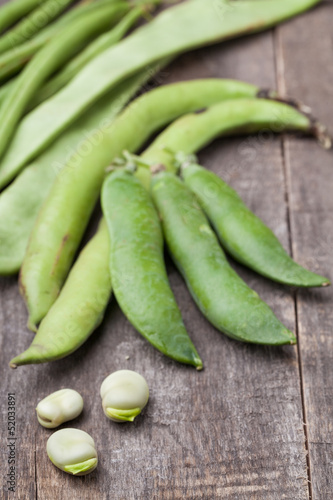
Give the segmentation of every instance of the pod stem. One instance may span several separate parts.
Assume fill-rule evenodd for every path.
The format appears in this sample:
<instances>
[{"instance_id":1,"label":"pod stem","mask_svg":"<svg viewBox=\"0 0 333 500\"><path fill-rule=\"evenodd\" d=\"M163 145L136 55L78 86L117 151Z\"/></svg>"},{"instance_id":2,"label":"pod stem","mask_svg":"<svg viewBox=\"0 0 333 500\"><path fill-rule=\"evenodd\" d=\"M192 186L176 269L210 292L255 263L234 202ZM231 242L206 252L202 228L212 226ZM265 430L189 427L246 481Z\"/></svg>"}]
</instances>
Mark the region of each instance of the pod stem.
<instances>
[{"instance_id":1,"label":"pod stem","mask_svg":"<svg viewBox=\"0 0 333 500\"><path fill-rule=\"evenodd\" d=\"M284 97L280 96L276 91L268 89L260 89L257 94L257 98L260 98L272 100L288 105L294 108L305 116L309 119L310 123L309 133L317 139L319 143L323 148L328 150L332 148L332 138L329 133L327 127L321 123L314 117L312 113L312 109L308 106L300 101L286 96Z\"/></svg>"}]
</instances>

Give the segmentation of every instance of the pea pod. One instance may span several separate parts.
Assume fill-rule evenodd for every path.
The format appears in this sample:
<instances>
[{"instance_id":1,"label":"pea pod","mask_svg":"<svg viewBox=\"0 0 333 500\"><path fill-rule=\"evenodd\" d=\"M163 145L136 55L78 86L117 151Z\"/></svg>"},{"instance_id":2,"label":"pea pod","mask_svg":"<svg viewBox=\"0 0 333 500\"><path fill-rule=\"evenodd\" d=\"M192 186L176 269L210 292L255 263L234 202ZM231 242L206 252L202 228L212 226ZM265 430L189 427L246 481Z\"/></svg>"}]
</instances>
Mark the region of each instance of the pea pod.
<instances>
[{"instance_id":1,"label":"pea pod","mask_svg":"<svg viewBox=\"0 0 333 500\"><path fill-rule=\"evenodd\" d=\"M32 343L28 349L10 361L10 365L13 369L21 365L42 363L59 359L69 355L81 346L102 321L107 304L111 295L111 280L108 266L109 246L109 238L106 225L102 222L97 233L86 246L79 256L69 275L60 295L48 314L41 323L37 333Z\"/></svg>"},{"instance_id":2,"label":"pea pod","mask_svg":"<svg viewBox=\"0 0 333 500\"><path fill-rule=\"evenodd\" d=\"M55 300L65 279L98 197L105 174L105 168L125 149L136 151L156 131L184 113L195 110L231 97L254 96L259 92L255 86L230 80L211 79L177 83L158 88L138 98L105 130L96 144L88 137L66 163L57 177L36 221L22 266L20 278L21 290L29 311L29 328L34 329L39 322L44 317Z\"/></svg>"},{"instance_id":3,"label":"pea pod","mask_svg":"<svg viewBox=\"0 0 333 500\"><path fill-rule=\"evenodd\" d=\"M57 177L61 175L61 171L72 151L76 149L86 151L88 145L92 150L95 144L102 140L112 121L138 89L146 82L149 75L145 72L129 79L105 96L89 110L61 136L37 159L15 179L16 180L0 194L0 274L10 274L17 273L21 266L31 232L39 210Z\"/></svg>"},{"instance_id":4,"label":"pea pod","mask_svg":"<svg viewBox=\"0 0 333 500\"><path fill-rule=\"evenodd\" d=\"M111 174L104 182L102 192L102 208L107 222L110 238L110 249L109 266L113 284L114 293L123 312L136 329L156 348L167 356L183 363L189 364L201 369L202 362L185 329L180 312L170 288L164 262L163 251L163 238L158 217L149 195L140 182L132 174L122 170Z\"/></svg>"},{"instance_id":5,"label":"pea pod","mask_svg":"<svg viewBox=\"0 0 333 500\"><path fill-rule=\"evenodd\" d=\"M38 5L41 3L41 0L13 0L0 7L0 33L12 25L34 9Z\"/></svg>"},{"instance_id":6,"label":"pea pod","mask_svg":"<svg viewBox=\"0 0 333 500\"><path fill-rule=\"evenodd\" d=\"M318 3L321 0L240 0L233 2L222 0L189 0L161 13L150 23L137 30L130 36L116 46L106 50L84 67L78 75L61 91L31 113L23 120L17 130L15 137L2 162L0 173L0 186L4 186L33 158L37 156L43 149L87 108L109 89L125 78L160 60L177 55L198 47L216 43L245 34L262 31L306 10Z\"/></svg>"},{"instance_id":7,"label":"pea pod","mask_svg":"<svg viewBox=\"0 0 333 500\"><path fill-rule=\"evenodd\" d=\"M15 80L15 83L6 97L0 109L0 156L5 152L14 132L16 126L24 112L30 100L45 80L82 47L82 45L102 30L106 28L115 21L123 14L128 11L128 4L124 2L118 4L107 6L103 9L99 9L82 17L71 23L61 31L61 36L52 39L27 65L21 73Z\"/></svg>"},{"instance_id":8,"label":"pea pod","mask_svg":"<svg viewBox=\"0 0 333 500\"><path fill-rule=\"evenodd\" d=\"M182 175L186 184L196 195L202 208L216 232L225 250L236 260L264 276L280 283L302 287L328 286L330 282L325 278L303 268L292 260L272 231L254 214L248 209L236 192L214 173L210 172L198 165L191 163L184 163L182 170Z\"/></svg>"},{"instance_id":9,"label":"pea pod","mask_svg":"<svg viewBox=\"0 0 333 500\"><path fill-rule=\"evenodd\" d=\"M161 218L165 238L169 251L179 270L183 276L194 300L205 317L218 329L233 339L245 342L276 346L296 343L296 339L292 333L283 326L266 303L261 300L257 293L252 290L247 286L230 266L206 217L200 207L195 196L180 179L170 172L162 172L153 177L151 193Z\"/></svg>"},{"instance_id":10,"label":"pea pod","mask_svg":"<svg viewBox=\"0 0 333 500\"><path fill-rule=\"evenodd\" d=\"M16 26L6 33L0 38L0 54L17 45L19 45L28 39L33 37L37 33L65 10L74 0L63 0L55 2L54 0L45 0L42 4L32 11L32 13L21 21Z\"/></svg>"}]
</instances>

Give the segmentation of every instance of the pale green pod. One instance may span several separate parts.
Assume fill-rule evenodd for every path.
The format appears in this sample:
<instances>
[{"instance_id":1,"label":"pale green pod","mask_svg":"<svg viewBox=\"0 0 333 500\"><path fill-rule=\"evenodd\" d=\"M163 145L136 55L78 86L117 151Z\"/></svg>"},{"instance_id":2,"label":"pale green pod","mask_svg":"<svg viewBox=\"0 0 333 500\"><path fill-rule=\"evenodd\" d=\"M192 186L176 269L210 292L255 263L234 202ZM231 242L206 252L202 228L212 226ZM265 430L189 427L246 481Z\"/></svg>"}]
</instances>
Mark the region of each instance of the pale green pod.
<instances>
[{"instance_id":1,"label":"pale green pod","mask_svg":"<svg viewBox=\"0 0 333 500\"><path fill-rule=\"evenodd\" d=\"M59 430L52 434L47 442L47 453L52 463L57 467L67 473L80 476L88 474L96 468L98 463L98 459L94 441L89 434L79 429L68 428Z\"/></svg>"},{"instance_id":2,"label":"pale green pod","mask_svg":"<svg viewBox=\"0 0 333 500\"><path fill-rule=\"evenodd\" d=\"M109 375L102 383L100 391L103 409L106 416L113 421L118 422L134 421L135 417L140 414L142 410L147 404L149 397L149 387L144 377L136 372L129 370L119 370Z\"/></svg>"},{"instance_id":3,"label":"pale green pod","mask_svg":"<svg viewBox=\"0 0 333 500\"><path fill-rule=\"evenodd\" d=\"M36 408L37 418L40 424L44 427L49 428L53 428L57 427L63 423L73 419L80 415L83 409L83 400L81 396L77 391L70 389L62 389L51 394L39 402Z\"/></svg>"}]
</instances>

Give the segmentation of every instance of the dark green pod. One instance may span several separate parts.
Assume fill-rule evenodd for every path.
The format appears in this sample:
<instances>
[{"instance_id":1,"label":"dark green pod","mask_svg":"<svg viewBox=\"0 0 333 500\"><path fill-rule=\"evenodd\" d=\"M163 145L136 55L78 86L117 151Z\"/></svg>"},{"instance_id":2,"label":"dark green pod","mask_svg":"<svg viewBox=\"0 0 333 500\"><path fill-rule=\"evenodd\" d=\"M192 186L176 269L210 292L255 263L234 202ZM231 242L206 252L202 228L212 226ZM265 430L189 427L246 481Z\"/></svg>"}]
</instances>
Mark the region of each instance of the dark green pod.
<instances>
[{"instance_id":1,"label":"dark green pod","mask_svg":"<svg viewBox=\"0 0 333 500\"><path fill-rule=\"evenodd\" d=\"M180 179L171 173L164 172L156 175L152 181L152 196L161 218L165 237L170 253L183 276L196 303L206 318L218 329L233 339L245 342L275 346L296 343L296 338L276 317L267 304L261 300L257 293L249 288L230 266L206 217L195 196Z\"/></svg>"},{"instance_id":2,"label":"dark green pod","mask_svg":"<svg viewBox=\"0 0 333 500\"><path fill-rule=\"evenodd\" d=\"M175 360L201 368L202 362L186 331L180 312L170 288L164 262L163 247L163 237L158 216L148 193L139 181L132 174L125 171L119 171L111 174L104 183L102 191L102 206L107 223L111 242L109 263L114 292L121 309L132 324L153 346L166 355Z\"/></svg>"},{"instance_id":3,"label":"dark green pod","mask_svg":"<svg viewBox=\"0 0 333 500\"><path fill-rule=\"evenodd\" d=\"M326 278L307 270L292 260L272 231L252 212L248 208L236 192L226 183L215 174L198 165L192 164L187 164L181 171L185 184L194 192L198 199L200 204L215 230L225 250L236 260L264 276L282 284L304 287L318 287L330 285L330 281Z\"/></svg>"}]
</instances>

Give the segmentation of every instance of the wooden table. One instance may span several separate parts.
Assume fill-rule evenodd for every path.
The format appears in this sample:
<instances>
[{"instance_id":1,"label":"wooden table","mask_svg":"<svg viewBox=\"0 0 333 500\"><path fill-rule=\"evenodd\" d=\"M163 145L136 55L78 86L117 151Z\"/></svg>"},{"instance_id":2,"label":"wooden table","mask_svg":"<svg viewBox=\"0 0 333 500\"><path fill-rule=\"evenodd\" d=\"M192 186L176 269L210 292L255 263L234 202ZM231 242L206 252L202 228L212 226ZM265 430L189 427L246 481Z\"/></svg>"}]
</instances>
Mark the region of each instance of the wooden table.
<instances>
[{"instance_id":1,"label":"wooden table","mask_svg":"<svg viewBox=\"0 0 333 500\"><path fill-rule=\"evenodd\" d=\"M299 336L298 347L269 348L244 345L228 339L208 324L198 311L173 265L168 262L170 280L188 329L204 361L205 369L202 373L173 362L154 350L131 326L112 299L103 324L83 347L67 359L46 365L22 367L14 371L6 366L11 357L27 347L32 337L26 327L27 313L19 295L16 277L1 278L0 320L2 335L1 369L3 429L2 454L2 478L5 484L8 465L7 430L7 393L16 393L16 493L8 493L5 485L3 498L52 500L71 499L149 500L153 499L304 500L330 500L333 496L333 335L333 289L296 291L272 283L233 263L238 272L272 307L280 319ZM322 150L311 138L273 137L267 132L254 137L220 140L200 153L200 162L220 175L237 190L252 210L270 226L298 262L332 278L333 250L333 154ZM319 118L333 129L333 40L332 35L333 3L325 3L314 10L271 31L191 53L180 58L160 75L158 83L205 77L226 77L244 80L265 87L276 88L309 104ZM71 477L54 468L46 456L46 442L50 434L37 423L34 410L38 400L62 387L70 387L82 393L85 403L83 415L68 425L85 430L95 438L99 455L99 468L88 477ZM132 424L117 425L104 418L99 393L100 383L109 373L122 368L136 370L145 376L151 389L150 402L143 415Z\"/></svg>"}]
</instances>

